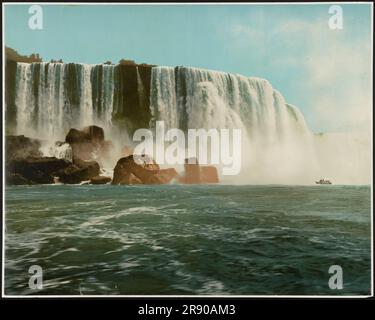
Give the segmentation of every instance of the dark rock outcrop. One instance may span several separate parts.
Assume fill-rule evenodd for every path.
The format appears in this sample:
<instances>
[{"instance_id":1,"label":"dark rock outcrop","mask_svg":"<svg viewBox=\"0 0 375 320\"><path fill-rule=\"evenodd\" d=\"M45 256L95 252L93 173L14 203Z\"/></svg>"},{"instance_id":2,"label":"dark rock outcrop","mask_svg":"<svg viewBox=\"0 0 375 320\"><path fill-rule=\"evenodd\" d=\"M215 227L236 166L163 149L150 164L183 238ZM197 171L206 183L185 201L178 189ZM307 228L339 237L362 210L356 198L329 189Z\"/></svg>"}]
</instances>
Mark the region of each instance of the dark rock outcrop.
<instances>
[{"instance_id":1,"label":"dark rock outcrop","mask_svg":"<svg viewBox=\"0 0 375 320\"><path fill-rule=\"evenodd\" d=\"M42 58L36 53L34 53L28 56L24 55L20 55L17 51L9 47L5 47L5 54L6 60L8 60L18 62L29 63L38 62L42 62Z\"/></svg>"},{"instance_id":2,"label":"dark rock outcrop","mask_svg":"<svg viewBox=\"0 0 375 320\"><path fill-rule=\"evenodd\" d=\"M12 133L14 127L15 129L17 114L17 110L15 100L16 102L16 84L17 66L17 62L12 60L6 59L5 68L5 93L4 91L5 97L5 128L7 134Z\"/></svg>"},{"instance_id":3,"label":"dark rock outcrop","mask_svg":"<svg viewBox=\"0 0 375 320\"><path fill-rule=\"evenodd\" d=\"M90 181L91 184L105 184L109 183L112 179L110 177L102 176L94 176L96 177L92 177Z\"/></svg>"},{"instance_id":4,"label":"dark rock outcrop","mask_svg":"<svg viewBox=\"0 0 375 320\"><path fill-rule=\"evenodd\" d=\"M54 157L29 157L22 159L14 159L8 162L6 166L6 184L49 184L54 183L54 177L58 176L58 172L67 168L72 164L62 159L58 159Z\"/></svg>"},{"instance_id":5,"label":"dark rock outcrop","mask_svg":"<svg viewBox=\"0 0 375 320\"><path fill-rule=\"evenodd\" d=\"M27 185L36 184L36 183L32 181L27 179L20 174L18 173L7 173L6 178L6 184L11 185Z\"/></svg>"},{"instance_id":6,"label":"dark rock outcrop","mask_svg":"<svg viewBox=\"0 0 375 320\"><path fill-rule=\"evenodd\" d=\"M110 142L104 140L104 132L102 128L94 125L86 127L81 130L79 130L72 128L68 133L65 139L66 142L70 144L72 148L73 156L79 158L83 160L93 160L93 155L94 153L99 161L100 161L109 156L109 153L112 146Z\"/></svg>"},{"instance_id":7,"label":"dark rock outcrop","mask_svg":"<svg viewBox=\"0 0 375 320\"><path fill-rule=\"evenodd\" d=\"M6 159L5 163L6 179L7 185L38 184L50 184L55 183L56 176L60 182L67 183L79 183L82 181L89 180L99 174L100 169L98 163L94 161L84 161L75 156L72 162L54 157L44 157L40 151L40 141L20 135L21 136L6 136Z\"/></svg>"},{"instance_id":8,"label":"dark rock outcrop","mask_svg":"<svg viewBox=\"0 0 375 320\"><path fill-rule=\"evenodd\" d=\"M94 125L83 128L82 130L78 130L73 128L69 131L65 139L65 141L71 144L80 143L100 143L104 141L104 130L100 127Z\"/></svg>"},{"instance_id":9,"label":"dark rock outcrop","mask_svg":"<svg viewBox=\"0 0 375 320\"><path fill-rule=\"evenodd\" d=\"M80 130L73 128L71 128L66 136L65 141L66 142L70 144L83 143L87 143L91 142L90 139L90 137L84 132Z\"/></svg>"},{"instance_id":10,"label":"dark rock outcrop","mask_svg":"<svg viewBox=\"0 0 375 320\"><path fill-rule=\"evenodd\" d=\"M120 159L115 166L112 184L164 184L168 183L178 175L175 169L167 169L161 170L158 164L151 158L147 156L138 157L131 155Z\"/></svg>"},{"instance_id":11,"label":"dark rock outcrop","mask_svg":"<svg viewBox=\"0 0 375 320\"><path fill-rule=\"evenodd\" d=\"M22 135L16 136L10 135L5 138L5 160L6 182L8 185L33 184L48 184L54 182L54 172L66 167L70 164L64 160L51 157L43 157L40 151L40 141L38 140L29 138Z\"/></svg>"},{"instance_id":12,"label":"dark rock outcrop","mask_svg":"<svg viewBox=\"0 0 375 320\"><path fill-rule=\"evenodd\" d=\"M115 82L116 84L114 92L114 106L112 116L113 123L121 128L126 128L131 135L139 128L148 128L151 119L150 104L151 72L152 67L148 65L120 64L116 66L115 77Z\"/></svg>"},{"instance_id":13,"label":"dark rock outcrop","mask_svg":"<svg viewBox=\"0 0 375 320\"><path fill-rule=\"evenodd\" d=\"M73 163L69 166L55 173L59 178L60 182L68 184L76 184L85 181L89 180L94 177L99 175L100 171L99 164L95 161L85 161L75 157L73 159Z\"/></svg>"},{"instance_id":14,"label":"dark rock outcrop","mask_svg":"<svg viewBox=\"0 0 375 320\"><path fill-rule=\"evenodd\" d=\"M8 135L5 139L5 155L7 163L13 159L21 159L29 157L40 157L43 155L40 151L40 147L41 145L39 140L29 138L22 135Z\"/></svg>"}]
</instances>

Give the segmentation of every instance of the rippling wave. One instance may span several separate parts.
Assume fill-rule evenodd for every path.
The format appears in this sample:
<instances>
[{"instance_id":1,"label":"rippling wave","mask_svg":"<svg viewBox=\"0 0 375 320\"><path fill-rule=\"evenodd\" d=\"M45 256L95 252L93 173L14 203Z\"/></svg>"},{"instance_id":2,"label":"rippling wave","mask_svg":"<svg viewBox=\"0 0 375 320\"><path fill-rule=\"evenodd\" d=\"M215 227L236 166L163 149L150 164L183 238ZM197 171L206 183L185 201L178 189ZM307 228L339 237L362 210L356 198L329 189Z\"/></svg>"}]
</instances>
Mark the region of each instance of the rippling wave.
<instances>
[{"instance_id":1,"label":"rippling wave","mask_svg":"<svg viewBox=\"0 0 375 320\"><path fill-rule=\"evenodd\" d=\"M15 186L6 188L5 294L77 294L161 294L247 295L266 294L345 294L370 294L370 240L370 186L327 186L299 187L293 186L182 186L178 185L152 186L49 186ZM35 291L28 288L28 268L35 263L43 268L43 289ZM344 273L344 290L330 290L328 268L335 264L342 266Z\"/></svg>"}]
</instances>

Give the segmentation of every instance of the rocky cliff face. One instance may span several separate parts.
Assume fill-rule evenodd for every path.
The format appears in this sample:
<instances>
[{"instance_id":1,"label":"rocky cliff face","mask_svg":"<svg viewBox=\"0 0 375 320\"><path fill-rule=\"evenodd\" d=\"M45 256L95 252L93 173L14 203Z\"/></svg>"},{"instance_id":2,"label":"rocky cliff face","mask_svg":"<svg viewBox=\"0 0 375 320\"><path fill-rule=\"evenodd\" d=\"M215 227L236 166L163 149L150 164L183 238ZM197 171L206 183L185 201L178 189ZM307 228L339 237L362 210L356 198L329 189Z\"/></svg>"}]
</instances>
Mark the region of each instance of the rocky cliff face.
<instances>
[{"instance_id":1,"label":"rocky cliff face","mask_svg":"<svg viewBox=\"0 0 375 320\"><path fill-rule=\"evenodd\" d=\"M10 133L12 128L16 127L16 107L15 103L16 91L16 78L17 62L7 59L5 65L5 108L6 106L5 115L5 124L6 132Z\"/></svg>"},{"instance_id":2,"label":"rocky cliff face","mask_svg":"<svg viewBox=\"0 0 375 320\"><path fill-rule=\"evenodd\" d=\"M42 59L37 54L33 54L29 56L25 56L21 55L15 50L9 47L5 47L5 59L6 57L5 66L5 95L6 111L5 115L6 123L6 129L8 133L8 128L11 128L15 126L16 118L16 108L15 104L16 90L16 82L17 64L18 62L25 63L31 63L42 62Z\"/></svg>"},{"instance_id":3,"label":"rocky cliff face","mask_svg":"<svg viewBox=\"0 0 375 320\"><path fill-rule=\"evenodd\" d=\"M130 60L122 60L116 66L111 63L92 65L73 63L43 62L35 55L28 57L19 55L13 50L7 48L6 57L5 77L6 125L8 134L20 134L27 124L28 132L21 133L38 137L42 133L60 140L71 127L82 127L96 123L108 130L113 125L132 134L136 129L148 127L151 119L150 104L151 65L143 64L137 64Z\"/></svg>"},{"instance_id":4,"label":"rocky cliff face","mask_svg":"<svg viewBox=\"0 0 375 320\"><path fill-rule=\"evenodd\" d=\"M6 118L7 134L27 136L33 138L48 138L51 142L62 141L71 128L82 128L92 125L100 126L118 151L125 147L134 147L133 134L137 128L154 128L157 121L164 121L165 129L178 128L184 131L191 129L240 129L244 148L247 154L242 154L242 160L247 162L251 158L245 180L263 182L266 177L270 183L275 180L303 183L310 181L317 171L314 141L301 113L297 108L288 104L283 97L267 80L227 73L190 67L163 67L138 64L125 59L115 66L109 62L96 65L53 62L49 63L36 61L32 63L7 59L6 74ZM191 175L187 174L186 183L198 183L205 174L210 181L218 181L214 170L191 168ZM111 168L121 156L116 151L111 160ZM82 152L91 153L89 145L87 150L82 147ZM277 167L278 174L268 174ZM298 172L290 173L291 168L298 168ZM301 156L291 158L289 154L297 154Z\"/></svg>"},{"instance_id":5,"label":"rocky cliff face","mask_svg":"<svg viewBox=\"0 0 375 320\"><path fill-rule=\"evenodd\" d=\"M69 184L87 183L96 184L105 184L110 182L115 185L150 184L165 184L176 182L189 184L212 183L218 183L219 181L216 168L211 166L200 166L195 158L193 164L189 164L186 158L185 175L180 176L174 168L161 169L152 157L145 155L130 155L123 157L118 160L113 172L113 178L102 175L101 165L104 159L112 150L108 146L111 141L106 141L103 129L97 126L92 125L79 130L73 128L69 130L64 142L55 142L54 149L60 151L53 153L57 156L44 156L40 150L42 145L41 141L23 136L6 136L6 184L11 185L64 183Z\"/></svg>"},{"instance_id":6,"label":"rocky cliff face","mask_svg":"<svg viewBox=\"0 0 375 320\"><path fill-rule=\"evenodd\" d=\"M116 122L121 125L125 125L130 129L130 133L139 128L147 128L151 119L150 108L150 95L151 73L151 66L123 65L118 65L115 70L116 75L115 80L116 84L114 94L114 111L112 117L114 122Z\"/></svg>"},{"instance_id":7,"label":"rocky cliff face","mask_svg":"<svg viewBox=\"0 0 375 320\"><path fill-rule=\"evenodd\" d=\"M56 182L56 178L61 183L75 184L88 180L99 175L100 171L100 165L95 161L84 161L74 155L71 162L63 158L49 157L43 156L40 150L41 144L39 140L29 138L22 135L20 136L6 136L6 149L5 160L6 184L11 185L36 184L51 184Z\"/></svg>"}]
</instances>

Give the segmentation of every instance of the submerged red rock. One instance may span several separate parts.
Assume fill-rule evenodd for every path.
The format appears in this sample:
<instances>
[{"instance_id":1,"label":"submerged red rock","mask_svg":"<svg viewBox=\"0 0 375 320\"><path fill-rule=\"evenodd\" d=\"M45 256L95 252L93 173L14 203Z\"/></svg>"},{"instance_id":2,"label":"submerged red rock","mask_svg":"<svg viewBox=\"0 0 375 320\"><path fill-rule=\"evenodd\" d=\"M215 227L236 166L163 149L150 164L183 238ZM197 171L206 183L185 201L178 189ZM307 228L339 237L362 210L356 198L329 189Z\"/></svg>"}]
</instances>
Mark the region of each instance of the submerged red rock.
<instances>
[{"instance_id":1,"label":"submerged red rock","mask_svg":"<svg viewBox=\"0 0 375 320\"><path fill-rule=\"evenodd\" d=\"M180 178L180 182L186 184L196 184L215 183L219 183L219 179L218 175L217 168L213 166L200 166L196 158L192 158L188 159L185 159L185 163L184 167L185 171L185 175Z\"/></svg>"},{"instance_id":2,"label":"submerged red rock","mask_svg":"<svg viewBox=\"0 0 375 320\"><path fill-rule=\"evenodd\" d=\"M217 168L213 166L201 166L201 172L200 170L201 176L201 182L204 183L219 183L219 178Z\"/></svg>"}]
</instances>

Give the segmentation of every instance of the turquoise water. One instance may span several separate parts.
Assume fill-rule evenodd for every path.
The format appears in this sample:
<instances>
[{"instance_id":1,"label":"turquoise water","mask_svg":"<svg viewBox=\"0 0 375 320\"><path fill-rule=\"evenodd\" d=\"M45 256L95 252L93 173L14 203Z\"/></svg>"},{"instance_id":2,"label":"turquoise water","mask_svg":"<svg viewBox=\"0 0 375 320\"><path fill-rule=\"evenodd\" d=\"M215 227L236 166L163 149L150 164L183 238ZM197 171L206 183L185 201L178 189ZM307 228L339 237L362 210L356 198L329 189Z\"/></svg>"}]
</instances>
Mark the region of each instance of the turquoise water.
<instances>
[{"instance_id":1,"label":"turquoise water","mask_svg":"<svg viewBox=\"0 0 375 320\"><path fill-rule=\"evenodd\" d=\"M125 294L167 294L240 295L275 294L352 295L370 293L370 220L370 187L366 186L192 186L176 185L154 186L89 186L46 185L42 186L15 186L6 188L6 219L5 294ZM344 290L331 290L328 286L330 265L340 265L343 269ZM37 264L43 268L43 290L32 290L28 288L30 266Z\"/></svg>"}]
</instances>

